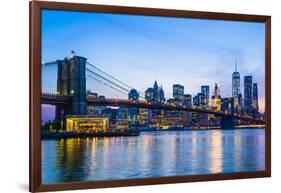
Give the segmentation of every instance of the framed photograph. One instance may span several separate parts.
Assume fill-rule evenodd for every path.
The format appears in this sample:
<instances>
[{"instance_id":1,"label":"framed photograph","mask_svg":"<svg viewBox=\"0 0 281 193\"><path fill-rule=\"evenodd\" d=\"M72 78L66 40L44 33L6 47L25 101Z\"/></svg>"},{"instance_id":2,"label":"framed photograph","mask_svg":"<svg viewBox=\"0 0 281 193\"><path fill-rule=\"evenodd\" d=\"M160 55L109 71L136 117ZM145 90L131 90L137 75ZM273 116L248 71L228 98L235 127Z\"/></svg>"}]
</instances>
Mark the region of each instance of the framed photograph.
<instances>
[{"instance_id":1,"label":"framed photograph","mask_svg":"<svg viewBox=\"0 0 281 193\"><path fill-rule=\"evenodd\" d=\"M267 177L271 176L271 16L160 9L101 5L32 1L30 5L30 191L48 191L175 183L215 180Z\"/></svg>"}]
</instances>

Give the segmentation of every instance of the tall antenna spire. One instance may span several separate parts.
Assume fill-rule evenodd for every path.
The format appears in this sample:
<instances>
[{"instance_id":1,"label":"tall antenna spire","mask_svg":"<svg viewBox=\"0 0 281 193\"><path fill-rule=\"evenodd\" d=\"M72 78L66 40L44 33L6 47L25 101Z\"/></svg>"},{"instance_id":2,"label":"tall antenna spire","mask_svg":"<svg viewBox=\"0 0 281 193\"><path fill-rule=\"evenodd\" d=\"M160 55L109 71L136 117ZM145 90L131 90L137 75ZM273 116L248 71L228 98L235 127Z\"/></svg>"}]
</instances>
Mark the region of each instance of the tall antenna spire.
<instances>
[{"instance_id":1,"label":"tall antenna spire","mask_svg":"<svg viewBox=\"0 0 281 193\"><path fill-rule=\"evenodd\" d=\"M235 56L235 72L237 72L237 58Z\"/></svg>"}]
</instances>

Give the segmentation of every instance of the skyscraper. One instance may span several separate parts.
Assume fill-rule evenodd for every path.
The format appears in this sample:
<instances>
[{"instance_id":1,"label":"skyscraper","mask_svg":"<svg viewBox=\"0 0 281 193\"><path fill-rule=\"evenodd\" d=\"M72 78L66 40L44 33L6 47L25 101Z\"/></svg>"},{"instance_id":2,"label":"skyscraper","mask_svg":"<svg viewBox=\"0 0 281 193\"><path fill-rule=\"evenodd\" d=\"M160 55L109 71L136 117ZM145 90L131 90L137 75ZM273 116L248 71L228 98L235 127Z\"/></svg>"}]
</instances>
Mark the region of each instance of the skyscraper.
<instances>
[{"instance_id":1,"label":"skyscraper","mask_svg":"<svg viewBox=\"0 0 281 193\"><path fill-rule=\"evenodd\" d=\"M157 82L157 81L154 82L153 91L153 100L154 102L158 102L159 100L159 88Z\"/></svg>"},{"instance_id":2,"label":"skyscraper","mask_svg":"<svg viewBox=\"0 0 281 193\"><path fill-rule=\"evenodd\" d=\"M198 93L199 106L206 106L207 102L206 104L206 97L204 93Z\"/></svg>"},{"instance_id":3,"label":"skyscraper","mask_svg":"<svg viewBox=\"0 0 281 193\"><path fill-rule=\"evenodd\" d=\"M164 91L162 85L160 88L158 85L157 81L155 81L153 87L148 88L145 92L145 99L150 102L159 103L164 103L166 99L165 98Z\"/></svg>"},{"instance_id":4,"label":"skyscraper","mask_svg":"<svg viewBox=\"0 0 281 193\"><path fill-rule=\"evenodd\" d=\"M233 72L232 77L232 97L238 97L238 96L240 93L240 74L237 70L237 64L235 60L235 72Z\"/></svg>"},{"instance_id":5,"label":"skyscraper","mask_svg":"<svg viewBox=\"0 0 281 193\"><path fill-rule=\"evenodd\" d=\"M159 99L160 101L158 102L163 103L165 102L165 97L163 88L161 85L159 92Z\"/></svg>"},{"instance_id":6,"label":"skyscraper","mask_svg":"<svg viewBox=\"0 0 281 193\"><path fill-rule=\"evenodd\" d=\"M258 101L258 87L257 83L253 83L253 102L252 100L253 104L252 103L253 111L255 112L253 112L256 116L259 110Z\"/></svg>"},{"instance_id":7,"label":"skyscraper","mask_svg":"<svg viewBox=\"0 0 281 193\"><path fill-rule=\"evenodd\" d=\"M221 108L221 98L219 88L217 85L218 84L215 84L214 93L214 95L212 97L211 104L211 108L216 111L219 111Z\"/></svg>"},{"instance_id":8,"label":"skyscraper","mask_svg":"<svg viewBox=\"0 0 281 193\"><path fill-rule=\"evenodd\" d=\"M187 106L191 107L192 105L192 95L188 94L184 94L184 100L183 104L186 106Z\"/></svg>"},{"instance_id":9,"label":"skyscraper","mask_svg":"<svg viewBox=\"0 0 281 193\"><path fill-rule=\"evenodd\" d=\"M209 105L210 94L209 91L209 85L202 85L201 88L201 93L204 94L206 101L205 102L206 104L204 105Z\"/></svg>"},{"instance_id":10,"label":"skyscraper","mask_svg":"<svg viewBox=\"0 0 281 193\"><path fill-rule=\"evenodd\" d=\"M124 129L128 128L128 108L122 107L120 107L117 112L116 119L116 128L119 129Z\"/></svg>"},{"instance_id":11,"label":"skyscraper","mask_svg":"<svg viewBox=\"0 0 281 193\"><path fill-rule=\"evenodd\" d=\"M249 114L251 113L252 107L252 76L244 76L244 108L246 113Z\"/></svg>"},{"instance_id":12,"label":"skyscraper","mask_svg":"<svg viewBox=\"0 0 281 193\"><path fill-rule=\"evenodd\" d=\"M198 95L195 95L193 98L193 105L195 106L199 106L199 99Z\"/></svg>"},{"instance_id":13,"label":"skyscraper","mask_svg":"<svg viewBox=\"0 0 281 193\"><path fill-rule=\"evenodd\" d=\"M184 98L184 86L178 84L174 84L173 87L173 96L176 102L182 103Z\"/></svg>"}]
</instances>

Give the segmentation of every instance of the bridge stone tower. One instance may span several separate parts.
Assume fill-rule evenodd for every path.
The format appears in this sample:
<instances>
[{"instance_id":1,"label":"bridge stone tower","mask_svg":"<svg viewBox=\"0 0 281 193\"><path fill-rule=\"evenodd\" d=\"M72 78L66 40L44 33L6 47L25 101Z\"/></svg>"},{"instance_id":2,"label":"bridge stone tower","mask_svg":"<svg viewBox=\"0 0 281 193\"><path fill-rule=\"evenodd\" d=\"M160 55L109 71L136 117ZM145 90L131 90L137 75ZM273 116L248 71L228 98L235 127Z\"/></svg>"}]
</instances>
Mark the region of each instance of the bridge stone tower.
<instances>
[{"instance_id":1,"label":"bridge stone tower","mask_svg":"<svg viewBox=\"0 0 281 193\"><path fill-rule=\"evenodd\" d=\"M58 67L57 86L57 94L61 96L67 96L71 98L69 104L57 106L56 117L60 120L64 119L65 115L85 115L87 107L86 92L86 63L87 59L83 57L78 56L74 56L71 58L67 58L63 60L57 60Z\"/></svg>"},{"instance_id":2,"label":"bridge stone tower","mask_svg":"<svg viewBox=\"0 0 281 193\"><path fill-rule=\"evenodd\" d=\"M234 129L235 125L234 110L234 100L231 96L231 98L224 98L222 99L222 103L221 108L223 112L227 112L231 114L230 115L226 115L221 117L221 129L225 129L223 130L230 129Z\"/></svg>"}]
</instances>

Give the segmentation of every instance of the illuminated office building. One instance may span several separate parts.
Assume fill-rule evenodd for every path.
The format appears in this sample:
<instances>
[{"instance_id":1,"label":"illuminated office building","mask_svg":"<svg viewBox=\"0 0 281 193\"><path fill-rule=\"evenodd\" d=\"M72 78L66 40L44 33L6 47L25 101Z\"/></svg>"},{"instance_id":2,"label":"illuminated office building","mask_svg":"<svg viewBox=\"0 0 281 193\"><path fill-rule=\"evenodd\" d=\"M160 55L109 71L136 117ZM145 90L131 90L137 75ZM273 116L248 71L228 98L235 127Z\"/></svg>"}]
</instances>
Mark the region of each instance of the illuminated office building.
<instances>
[{"instance_id":1,"label":"illuminated office building","mask_svg":"<svg viewBox=\"0 0 281 193\"><path fill-rule=\"evenodd\" d=\"M174 84L173 87L173 97L177 103L183 103L184 95L184 86L178 84Z\"/></svg>"},{"instance_id":2,"label":"illuminated office building","mask_svg":"<svg viewBox=\"0 0 281 193\"><path fill-rule=\"evenodd\" d=\"M217 84L215 84L214 93L211 100L211 109L215 111L220 111L221 109L221 98L219 88Z\"/></svg>"},{"instance_id":3,"label":"illuminated office building","mask_svg":"<svg viewBox=\"0 0 281 193\"><path fill-rule=\"evenodd\" d=\"M238 96L240 93L240 74L237 70L237 64L235 61L235 70L232 74L232 97L238 97Z\"/></svg>"},{"instance_id":4,"label":"illuminated office building","mask_svg":"<svg viewBox=\"0 0 281 193\"><path fill-rule=\"evenodd\" d=\"M209 106L210 98L209 85L202 85L201 88L201 93L204 94L206 100L205 103L207 104L203 104Z\"/></svg>"}]
</instances>

